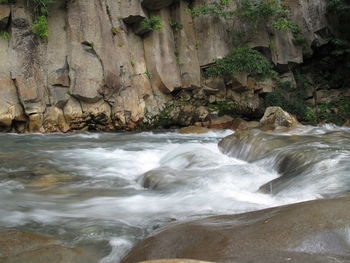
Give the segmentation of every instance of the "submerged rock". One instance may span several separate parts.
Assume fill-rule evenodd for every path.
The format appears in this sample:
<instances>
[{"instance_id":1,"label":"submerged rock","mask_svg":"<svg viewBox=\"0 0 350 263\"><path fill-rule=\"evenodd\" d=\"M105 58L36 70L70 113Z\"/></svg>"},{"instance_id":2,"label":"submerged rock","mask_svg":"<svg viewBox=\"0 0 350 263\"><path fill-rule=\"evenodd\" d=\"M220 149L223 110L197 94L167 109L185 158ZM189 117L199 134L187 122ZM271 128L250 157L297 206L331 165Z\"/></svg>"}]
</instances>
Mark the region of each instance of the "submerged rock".
<instances>
[{"instance_id":1,"label":"submerged rock","mask_svg":"<svg viewBox=\"0 0 350 263\"><path fill-rule=\"evenodd\" d=\"M168 167L163 167L165 168L160 168L149 171L142 175L140 181L141 185L146 188L151 189L164 189L168 187L177 180L176 175L176 171Z\"/></svg>"},{"instance_id":2,"label":"submerged rock","mask_svg":"<svg viewBox=\"0 0 350 263\"><path fill-rule=\"evenodd\" d=\"M134 247L131 251L121 262L126 263L132 263L147 260L166 258L188 258L220 262L269 263L291 262L300 263L350 262L350 247L348 241L348 232L350 228L350 196L335 199L312 201L236 215L227 215L210 217L179 224L174 224L161 229Z\"/></svg>"},{"instance_id":3,"label":"submerged rock","mask_svg":"<svg viewBox=\"0 0 350 263\"><path fill-rule=\"evenodd\" d=\"M154 260L139 262L140 263L213 263L211 262L206 261L202 261L187 259L161 259L159 260Z\"/></svg>"},{"instance_id":4,"label":"submerged rock","mask_svg":"<svg viewBox=\"0 0 350 263\"><path fill-rule=\"evenodd\" d=\"M264 129L275 129L281 127L292 127L300 125L300 124L296 118L296 117L285 111L280 107L268 107L265 112L264 115L260 121L260 127Z\"/></svg>"},{"instance_id":5,"label":"submerged rock","mask_svg":"<svg viewBox=\"0 0 350 263\"><path fill-rule=\"evenodd\" d=\"M61 242L50 237L34 233L20 231L18 230L7 230L9 231L0 232L0 263L20 263L24 262L29 263L45 263L49 262L54 263L70 263L97 262L100 257L102 256L93 249L71 248L67 247Z\"/></svg>"}]
</instances>

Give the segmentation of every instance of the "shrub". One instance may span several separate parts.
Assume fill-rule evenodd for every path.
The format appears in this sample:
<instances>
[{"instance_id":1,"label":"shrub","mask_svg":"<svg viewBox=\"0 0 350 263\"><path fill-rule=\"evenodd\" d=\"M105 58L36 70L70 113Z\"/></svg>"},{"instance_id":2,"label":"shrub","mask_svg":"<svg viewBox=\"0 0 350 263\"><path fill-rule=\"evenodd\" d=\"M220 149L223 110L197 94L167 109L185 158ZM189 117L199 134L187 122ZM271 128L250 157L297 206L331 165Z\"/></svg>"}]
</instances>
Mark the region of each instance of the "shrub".
<instances>
[{"instance_id":1,"label":"shrub","mask_svg":"<svg viewBox=\"0 0 350 263\"><path fill-rule=\"evenodd\" d=\"M287 15L287 10L282 7L278 0L242 0L239 5L239 8L237 14L240 17L254 24L255 27L261 23L266 22L270 19L274 20L277 16Z\"/></svg>"},{"instance_id":2,"label":"shrub","mask_svg":"<svg viewBox=\"0 0 350 263\"><path fill-rule=\"evenodd\" d=\"M215 1L211 2L208 6L204 5L201 5L196 8L190 10L192 17L198 17L201 15L211 14L212 15L222 17L230 17L234 15L234 12L230 11L227 11L227 7L229 7L232 1L228 0L218 0L220 1Z\"/></svg>"},{"instance_id":3,"label":"shrub","mask_svg":"<svg viewBox=\"0 0 350 263\"><path fill-rule=\"evenodd\" d=\"M40 16L38 16L35 21L31 26L31 28L39 37L44 38L48 37L48 21L46 16L42 15Z\"/></svg>"},{"instance_id":4,"label":"shrub","mask_svg":"<svg viewBox=\"0 0 350 263\"><path fill-rule=\"evenodd\" d=\"M169 23L172 28L175 32L177 32L183 29L183 25L181 23L169 21Z\"/></svg>"},{"instance_id":5,"label":"shrub","mask_svg":"<svg viewBox=\"0 0 350 263\"><path fill-rule=\"evenodd\" d=\"M305 106L304 99L305 90L299 86L297 89L291 87L291 82L279 82L277 86L273 92L267 94L265 99L267 106L279 106L285 110L289 112L298 116L298 119L305 119L305 115L307 112L307 107Z\"/></svg>"},{"instance_id":6,"label":"shrub","mask_svg":"<svg viewBox=\"0 0 350 263\"><path fill-rule=\"evenodd\" d=\"M158 16L152 16L149 18L147 18L142 21L142 27L144 28L152 31L162 29L163 25L160 17Z\"/></svg>"},{"instance_id":7,"label":"shrub","mask_svg":"<svg viewBox=\"0 0 350 263\"><path fill-rule=\"evenodd\" d=\"M6 31L0 30L0 34L1 38L2 38L6 40L8 40L10 37L10 33Z\"/></svg>"},{"instance_id":8,"label":"shrub","mask_svg":"<svg viewBox=\"0 0 350 263\"><path fill-rule=\"evenodd\" d=\"M229 76L237 72L243 72L256 75L258 77L265 78L270 76L273 77L277 74L272 68L272 65L266 57L265 57L259 52L249 47L234 48L227 56L221 59L217 59L215 65L208 68L205 72L205 77Z\"/></svg>"}]
</instances>

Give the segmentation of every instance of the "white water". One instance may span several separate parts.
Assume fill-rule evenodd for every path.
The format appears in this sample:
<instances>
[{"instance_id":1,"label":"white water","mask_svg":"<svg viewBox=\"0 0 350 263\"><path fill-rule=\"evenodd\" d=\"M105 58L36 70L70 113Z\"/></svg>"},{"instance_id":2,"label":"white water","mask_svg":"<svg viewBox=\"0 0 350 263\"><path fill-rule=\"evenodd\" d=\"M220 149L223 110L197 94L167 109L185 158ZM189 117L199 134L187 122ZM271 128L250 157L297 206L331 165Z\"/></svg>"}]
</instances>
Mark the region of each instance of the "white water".
<instances>
[{"instance_id":1,"label":"white water","mask_svg":"<svg viewBox=\"0 0 350 263\"><path fill-rule=\"evenodd\" d=\"M100 263L117 262L134 242L143 238L155 228L175 220L181 220L216 214L238 213L307 200L321 197L318 189L308 188L303 191L293 190L274 196L257 192L260 186L280 176L263 161L250 163L226 156L219 151L217 142L232 131L226 131L197 135L182 135L174 133L105 134L55 135L0 135L0 200L0 229L17 228L56 236L71 245L92 244L105 248L108 241L113 250ZM69 179L60 179L52 184L32 184L33 177L28 178L22 175L23 171L33 171L43 176L51 176L58 173L70 174ZM142 175L149 171L156 171L157 187L152 190L142 187ZM325 163L318 163L318 170L338 164L334 159ZM333 130L337 127L327 127L313 133L321 134L328 129ZM333 182L336 189L342 183L340 179ZM297 133L311 133L304 130Z\"/></svg>"}]
</instances>

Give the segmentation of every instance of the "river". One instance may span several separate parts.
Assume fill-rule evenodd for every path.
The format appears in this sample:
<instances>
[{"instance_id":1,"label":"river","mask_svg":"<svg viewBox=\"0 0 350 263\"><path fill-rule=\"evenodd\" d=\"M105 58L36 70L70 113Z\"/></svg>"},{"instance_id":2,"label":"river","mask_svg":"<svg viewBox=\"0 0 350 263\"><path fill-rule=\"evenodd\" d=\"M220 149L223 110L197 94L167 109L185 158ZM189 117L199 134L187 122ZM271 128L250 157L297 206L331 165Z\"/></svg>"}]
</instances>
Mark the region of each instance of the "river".
<instances>
[{"instance_id":1,"label":"river","mask_svg":"<svg viewBox=\"0 0 350 263\"><path fill-rule=\"evenodd\" d=\"M105 256L99 263L116 262L138 241L157 228L172 221L196 218L210 215L239 213L308 200L337 195L346 192L350 189L350 129L327 125L316 127L306 127L283 133L272 135L287 143L277 147L261 157L253 160L240 156L236 158L221 153L218 147L218 142L233 131L220 131L197 135L184 135L172 132L112 133L54 134L32 134L28 135L8 134L0 134L0 231L13 228L54 236L72 246L91 245L101 250ZM261 186L279 177L279 174L273 163L280 152L305 152L312 151L316 157L304 167L297 180L291 180L277 193L272 194L258 191ZM260 143L266 139L261 138Z\"/></svg>"}]
</instances>

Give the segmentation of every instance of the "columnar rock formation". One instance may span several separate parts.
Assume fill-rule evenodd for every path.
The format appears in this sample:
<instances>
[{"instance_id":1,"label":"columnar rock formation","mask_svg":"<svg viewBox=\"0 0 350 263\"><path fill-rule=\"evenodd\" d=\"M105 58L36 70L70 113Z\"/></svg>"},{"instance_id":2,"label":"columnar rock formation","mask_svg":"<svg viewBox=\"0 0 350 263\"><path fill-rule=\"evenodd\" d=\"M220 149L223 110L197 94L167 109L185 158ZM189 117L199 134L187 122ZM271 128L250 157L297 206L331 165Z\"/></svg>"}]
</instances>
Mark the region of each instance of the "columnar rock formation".
<instances>
[{"instance_id":1,"label":"columnar rock formation","mask_svg":"<svg viewBox=\"0 0 350 263\"><path fill-rule=\"evenodd\" d=\"M5 131L53 132L58 131L66 132L76 130L104 130L133 129L142 123L157 115L173 97L183 90L198 100L205 98L214 101L223 97L237 102L253 112L259 109L261 94L271 91L273 84L270 80L259 84L249 76L237 76L232 80L214 79L205 81L200 74L214 59L225 56L234 45L229 31L230 27L245 27L240 21L226 20L208 16L193 18L187 10L202 4L209 4L211 0L184 1L160 0L154 1L142 0L95 0L91 1L81 0L56 0L49 10L49 37L41 40L31 29L34 17L31 1L18 0L13 4L0 4L0 30L6 30L11 33L8 39L0 38L0 130ZM280 68L289 74L288 65L292 63L301 63L303 59L302 49L293 43L291 33L267 27L251 38L249 45L262 51ZM327 32L327 23L325 18L326 0L309 1L305 0L285 1L290 11L290 17L300 25L309 45L322 42L322 38ZM141 29L141 22L144 18L156 15L161 16L163 25L162 29L149 32ZM204 120L208 114L202 110L187 107L184 111L192 112L196 110L197 118L180 122L188 126L189 122ZM175 23L181 25L181 29L172 27Z\"/></svg>"}]
</instances>

